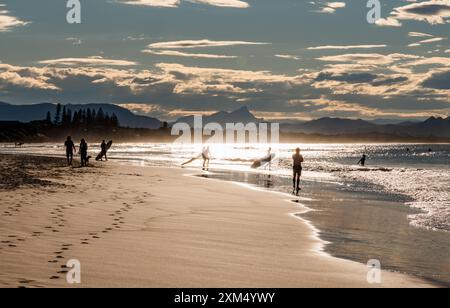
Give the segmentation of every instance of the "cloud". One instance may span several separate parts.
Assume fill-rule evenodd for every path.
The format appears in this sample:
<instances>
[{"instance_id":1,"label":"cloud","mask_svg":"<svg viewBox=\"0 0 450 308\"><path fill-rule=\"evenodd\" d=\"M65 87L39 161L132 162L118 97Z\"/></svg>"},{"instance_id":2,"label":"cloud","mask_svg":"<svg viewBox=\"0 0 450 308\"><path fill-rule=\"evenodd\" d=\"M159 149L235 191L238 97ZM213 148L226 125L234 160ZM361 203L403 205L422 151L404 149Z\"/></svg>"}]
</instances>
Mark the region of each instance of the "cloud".
<instances>
[{"instance_id":1,"label":"cloud","mask_svg":"<svg viewBox=\"0 0 450 308\"><path fill-rule=\"evenodd\" d=\"M407 34L411 37L434 37L433 35L425 33L417 32L410 32Z\"/></svg>"},{"instance_id":2,"label":"cloud","mask_svg":"<svg viewBox=\"0 0 450 308\"><path fill-rule=\"evenodd\" d=\"M162 50L160 51L148 49L147 50L143 50L142 52L153 55L164 56L181 57L194 58L215 59L233 59L238 58L235 56L220 55L212 54L189 53L169 50Z\"/></svg>"},{"instance_id":3,"label":"cloud","mask_svg":"<svg viewBox=\"0 0 450 308\"><path fill-rule=\"evenodd\" d=\"M277 55L273 55L277 58L285 59L290 60L301 60L301 58L297 56L293 55L279 54L275 54Z\"/></svg>"},{"instance_id":4,"label":"cloud","mask_svg":"<svg viewBox=\"0 0 450 308\"><path fill-rule=\"evenodd\" d=\"M14 28L28 25L30 22L20 20L17 17L11 16L9 11L2 9L6 5L0 4L0 32L5 32L10 31Z\"/></svg>"},{"instance_id":5,"label":"cloud","mask_svg":"<svg viewBox=\"0 0 450 308\"><path fill-rule=\"evenodd\" d=\"M445 71L440 71L434 72L427 78L422 82L422 86L429 88L435 89L450 90L450 70L443 70Z\"/></svg>"},{"instance_id":6,"label":"cloud","mask_svg":"<svg viewBox=\"0 0 450 308\"><path fill-rule=\"evenodd\" d=\"M445 40L445 38L439 37L434 37L436 38L432 38L420 41L416 43L410 44L407 46L412 47L417 47L423 45L421 44L426 44L438 42Z\"/></svg>"},{"instance_id":7,"label":"cloud","mask_svg":"<svg viewBox=\"0 0 450 308\"><path fill-rule=\"evenodd\" d=\"M132 61L120 60L107 59L99 56L92 56L94 57L82 58L67 58L55 59L39 61L38 63L48 65L55 66L59 65L66 66L78 66L82 65L95 66L133 66L138 64Z\"/></svg>"},{"instance_id":8,"label":"cloud","mask_svg":"<svg viewBox=\"0 0 450 308\"><path fill-rule=\"evenodd\" d=\"M386 18L381 18L376 21L375 24L382 27L400 27L402 26L401 22L394 18L390 17Z\"/></svg>"},{"instance_id":9,"label":"cloud","mask_svg":"<svg viewBox=\"0 0 450 308\"><path fill-rule=\"evenodd\" d=\"M66 38L66 41L71 42L72 42L73 45L81 45L83 43L81 39L74 37L70 37Z\"/></svg>"},{"instance_id":10,"label":"cloud","mask_svg":"<svg viewBox=\"0 0 450 308\"><path fill-rule=\"evenodd\" d=\"M375 53L355 53L353 54L346 54L330 56L326 56L318 58L317 59L321 61L330 62L341 62L353 64L366 65L370 65L376 63L377 66L384 65L389 65L398 62L402 60L414 60L421 59L420 56L405 54L392 54L386 55Z\"/></svg>"},{"instance_id":11,"label":"cloud","mask_svg":"<svg viewBox=\"0 0 450 308\"><path fill-rule=\"evenodd\" d=\"M161 56L182 57L192 58L207 59L233 59L238 58L235 56L223 55L204 53L190 53L173 50L174 49L195 49L204 48L225 47L229 46L252 45L266 45L269 43L264 43L241 41L215 41L204 39L202 40L184 40L180 41L160 42L149 44L146 49L142 50L143 54L144 53Z\"/></svg>"},{"instance_id":12,"label":"cloud","mask_svg":"<svg viewBox=\"0 0 450 308\"><path fill-rule=\"evenodd\" d=\"M385 19L380 19L377 23L377 25L384 26L402 26L401 22L410 20L426 22L433 25L444 24L450 19L450 0L431 0L429 1L424 1L411 3L400 7L394 8L389 17Z\"/></svg>"},{"instance_id":13,"label":"cloud","mask_svg":"<svg viewBox=\"0 0 450 308\"><path fill-rule=\"evenodd\" d=\"M319 89L331 89L335 95L362 95L377 96L384 100L408 96L418 101L449 101L450 93L446 87L445 79L449 76L441 72L447 71L450 66L450 58L440 57L425 57L407 54L381 54L371 53L369 54L347 54L321 57L317 59L329 63L319 72L312 72L307 75L313 86Z\"/></svg>"},{"instance_id":14,"label":"cloud","mask_svg":"<svg viewBox=\"0 0 450 308\"><path fill-rule=\"evenodd\" d=\"M187 49L200 48L223 47L229 46L250 45L269 45L269 43L254 42L238 41L215 41L204 39L202 40L185 40L179 41L163 42L153 43L147 46L150 49Z\"/></svg>"},{"instance_id":15,"label":"cloud","mask_svg":"<svg viewBox=\"0 0 450 308\"><path fill-rule=\"evenodd\" d=\"M344 2L327 2L325 3L321 3L322 7L319 11L321 13L329 14L333 14L335 13L337 9L341 9L346 7L346 3ZM314 2L310 2L310 3L315 4Z\"/></svg>"},{"instance_id":16,"label":"cloud","mask_svg":"<svg viewBox=\"0 0 450 308\"><path fill-rule=\"evenodd\" d=\"M448 86L448 71L450 67L450 57L429 57L405 54L350 53L317 58L317 67L291 74L284 74L263 70L246 70L191 66L175 63L159 63L148 68L137 66L110 65L106 62L92 64L93 58L47 60L41 62L57 64L39 67L31 67L0 64L0 99L5 101L32 102L58 99L65 102L107 102L130 105L130 109L165 119L173 118L193 110L211 111L237 108L244 103L261 114L276 116L292 115L298 117L340 116L357 117L370 117L422 113L447 110L450 93ZM124 61L102 58L106 61Z\"/></svg>"},{"instance_id":17,"label":"cloud","mask_svg":"<svg viewBox=\"0 0 450 308\"><path fill-rule=\"evenodd\" d=\"M119 0L121 3L130 5L143 6L155 7L166 8L175 8L179 7L182 2L188 2L192 3L208 5L217 7L236 8L242 9L244 8L248 8L249 4L246 2L238 0Z\"/></svg>"},{"instance_id":18,"label":"cloud","mask_svg":"<svg viewBox=\"0 0 450 308\"><path fill-rule=\"evenodd\" d=\"M332 45L322 46L312 47L306 48L309 50L341 50L360 49L370 49L381 48L385 48L388 46L384 44L380 45L347 45L338 46Z\"/></svg>"}]
</instances>

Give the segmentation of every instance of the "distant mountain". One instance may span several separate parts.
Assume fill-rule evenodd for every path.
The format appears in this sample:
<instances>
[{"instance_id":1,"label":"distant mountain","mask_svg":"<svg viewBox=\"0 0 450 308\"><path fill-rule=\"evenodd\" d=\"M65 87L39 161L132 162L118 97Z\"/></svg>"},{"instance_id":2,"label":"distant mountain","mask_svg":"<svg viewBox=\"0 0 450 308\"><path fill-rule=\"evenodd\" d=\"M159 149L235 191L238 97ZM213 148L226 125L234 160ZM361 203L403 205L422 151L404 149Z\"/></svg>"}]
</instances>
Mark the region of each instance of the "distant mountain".
<instances>
[{"instance_id":1,"label":"distant mountain","mask_svg":"<svg viewBox=\"0 0 450 308\"><path fill-rule=\"evenodd\" d=\"M324 118L303 123L293 124L282 124L281 127L282 132L312 134L335 135L380 134L404 137L431 138L450 138L450 117L445 119L432 117L423 122L404 122L396 124L391 124L381 125L362 120L354 120L334 118Z\"/></svg>"},{"instance_id":2,"label":"distant mountain","mask_svg":"<svg viewBox=\"0 0 450 308\"><path fill-rule=\"evenodd\" d=\"M406 139L417 138L427 140L439 139L450 140L450 118L440 118L432 117L422 122L396 122L380 121L376 124L372 121L357 120L325 117L320 119L308 121L285 120L280 123L281 131L285 133L295 133L311 135L336 136L371 136L382 135L384 139ZM88 108L97 110L101 107L104 112L111 115L115 113L119 120L121 126L133 128L145 128L156 129L160 128L162 123L158 119L137 115L128 110L113 104L78 104L65 106L73 111ZM53 119L57 107L53 104L46 103L31 105L11 105L0 101L0 121L12 121L27 122L45 119L50 110ZM214 122L223 125L227 123L261 123L265 121L254 116L246 106L232 112L222 111L203 117L203 125ZM183 122L193 126L194 115L179 118L175 123Z\"/></svg>"},{"instance_id":3,"label":"distant mountain","mask_svg":"<svg viewBox=\"0 0 450 308\"><path fill-rule=\"evenodd\" d=\"M144 128L157 129L161 127L161 123L158 119L137 115L126 109L113 104L69 104L65 107L74 111L81 109L86 109L88 108L97 110L102 108L104 112L110 115L115 113L119 120L121 126L133 128ZM13 105L1 102L0 103L0 121L17 121L26 123L27 122L45 119L48 112L50 112L53 118L56 111L56 104L45 103L30 105Z\"/></svg>"},{"instance_id":4,"label":"distant mountain","mask_svg":"<svg viewBox=\"0 0 450 308\"><path fill-rule=\"evenodd\" d=\"M330 118L326 117L320 119L302 123L294 124L281 124L281 130L285 132L299 132L309 134L320 134L329 135L358 133L366 133L371 132L376 130L377 125L366 121L360 120L355 120L335 118Z\"/></svg>"},{"instance_id":5,"label":"distant mountain","mask_svg":"<svg viewBox=\"0 0 450 308\"><path fill-rule=\"evenodd\" d=\"M370 120L369 122L374 124L381 125L390 125L392 124L397 125L408 125L418 123L421 121L406 120L402 119L383 119L382 118L378 119Z\"/></svg>"},{"instance_id":6,"label":"distant mountain","mask_svg":"<svg viewBox=\"0 0 450 308\"><path fill-rule=\"evenodd\" d=\"M48 111L54 112L55 108L55 105L48 103L37 104L31 105L11 105L0 101L0 121L17 121L26 123L32 121L45 119Z\"/></svg>"},{"instance_id":7,"label":"distant mountain","mask_svg":"<svg viewBox=\"0 0 450 308\"><path fill-rule=\"evenodd\" d=\"M241 123L245 124L250 123L256 123L265 122L261 119L257 118L251 113L247 107L243 107L239 109L232 112L222 111L213 114L209 116L203 116L203 124L210 123L217 123L223 125L227 123ZM178 119L175 123L186 123L192 127L193 127L194 123L194 116L187 116Z\"/></svg>"},{"instance_id":8,"label":"distant mountain","mask_svg":"<svg viewBox=\"0 0 450 308\"><path fill-rule=\"evenodd\" d=\"M446 118L438 118L432 117L421 123L413 123L409 125L385 126L380 129L384 132L390 132L395 133L399 135L407 135L417 137L437 137L450 138L450 117Z\"/></svg>"}]
</instances>

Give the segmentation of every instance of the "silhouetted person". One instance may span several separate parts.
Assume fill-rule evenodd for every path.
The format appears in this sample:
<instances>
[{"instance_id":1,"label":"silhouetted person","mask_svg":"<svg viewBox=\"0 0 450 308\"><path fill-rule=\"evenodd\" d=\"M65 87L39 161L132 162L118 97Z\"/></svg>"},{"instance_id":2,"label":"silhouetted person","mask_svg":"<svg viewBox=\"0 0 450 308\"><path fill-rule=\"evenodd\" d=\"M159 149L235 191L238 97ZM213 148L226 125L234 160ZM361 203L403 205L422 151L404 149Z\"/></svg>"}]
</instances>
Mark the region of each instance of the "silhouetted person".
<instances>
[{"instance_id":1,"label":"silhouetted person","mask_svg":"<svg viewBox=\"0 0 450 308\"><path fill-rule=\"evenodd\" d=\"M363 154L362 158L359 160L357 164L362 166L364 167L366 162L366 158L367 158L365 154Z\"/></svg>"},{"instance_id":2,"label":"silhouetted person","mask_svg":"<svg viewBox=\"0 0 450 308\"><path fill-rule=\"evenodd\" d=\"M67 161L69 166L72 166L74 151L76 154L76 149L74 144L70 136L68 136L66 141L65 142L66 153Z\"/></svg>"},{"instance_id":3,"label":"silhouetted person","mask_svg":"<svg viewBox=\"0 0 450 308\"><path fill-rule=\"evenodd\" d=\"M293 193L297 195L298 195L300 190L301 190L300 185L300 181L302 174L302 163L304 162L304 158L303 157L300 153L301 152L300 148L295 149L295 153L292 158L293 160Z\"/></svg>"},{"instance_id":4,"label":"silhouetted person","mask_svg":"<svg viewBox=\"0 0 450 308\"><path fill-rule=\"evenodd\" d=\"M88 162L88 145L85 140L86 139L81 139L80 147L79 150L81 158L81 166L87 166Z\"/></svg>"},{"instance_id":5,"label":"silhouetted person","mask_svg":"<svg viewBox=\"0 0 450 308\"><path fill-rule=\"evenodd\" d=\"M103 140L101 146L101 156L100 160L103 161L103 157L105 157L105 160L108 161L107 156L107 145L105 141L105 140Z\"/></svg>"}]
</instances>

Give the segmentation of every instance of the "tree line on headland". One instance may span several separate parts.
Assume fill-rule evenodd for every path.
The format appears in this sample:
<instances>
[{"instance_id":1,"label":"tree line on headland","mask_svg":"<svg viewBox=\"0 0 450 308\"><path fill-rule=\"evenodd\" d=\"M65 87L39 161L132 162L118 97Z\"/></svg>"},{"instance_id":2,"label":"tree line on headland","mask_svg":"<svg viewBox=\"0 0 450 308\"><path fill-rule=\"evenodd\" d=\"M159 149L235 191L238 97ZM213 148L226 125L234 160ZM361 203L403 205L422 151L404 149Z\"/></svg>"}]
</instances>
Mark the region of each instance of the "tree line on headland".
<instances>
[{"instance_id":1,"label":"tree line on headland","mask_svg":"<svg viewBox=\"0 0 450 308\"><path fill-rule=\"evenodd\" d=\"M55 113L53 119L50 110L45 119L46 123L66 128L71 127L75 128L82 127L95 127L116 128L120 126L119 119L114 113L110 115L104 112L102 108L95 110L90 108L73 111L65 106L60 105L62 104L57 104Z\"/></svg>"}]
</instances>

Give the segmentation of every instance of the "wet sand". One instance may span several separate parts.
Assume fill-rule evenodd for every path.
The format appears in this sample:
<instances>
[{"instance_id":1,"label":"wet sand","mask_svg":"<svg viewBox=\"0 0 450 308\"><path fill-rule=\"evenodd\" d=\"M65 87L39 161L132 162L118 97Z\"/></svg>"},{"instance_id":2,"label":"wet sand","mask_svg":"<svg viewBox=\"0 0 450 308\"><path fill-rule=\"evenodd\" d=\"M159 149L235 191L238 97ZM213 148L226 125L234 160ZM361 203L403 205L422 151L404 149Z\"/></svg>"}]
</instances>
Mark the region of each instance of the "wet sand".
<instances>
[{"instance_id":1,"label":"wet sand","mask_svg":"<svg viewBox=\"0 0 450 308\"><path fill-rule=\"evenodd\" d=\"M315 237L310 226L292 214L306 210L300 205L284 199L278 194L253 190L231 183L188 176L191 172L180 169L148 168L126 166L111 162L103 164L98 163L88 168L69 168L64 166L64 159L0 155L0 287L11 287L219 287L427 287L429 283L405 275L383 272L381 285L369 285L366 280L368 269L359 263L334 258L317 251L322 242ZM81 261L81 285L69 285L66 281L66 263L70 258Z\"/></svg>"},{"instance_id":2,"label":"wet sand","mask_svg":"<svg viewBox=\"0 0 450 308\"><path fill-rule=\"evenodd\" d=\"M410 200L404 196L391 194L384 192L377 192L377 186L367 188L367 184L352 182L338 184L332 181L303 181L303 190L301 194L301 202L312 210L298 216L309 220L319 231L319 237L328 243L324 247L324 251L336 257L359 262L365 264L368 260L376 259L381 262L382 268L397 272L410 274L427 280L434 284L445 287L450 287L450 238L447 232L427 230L410 225L407 216L419 212L404 204ZM224 180L242 182L269 190L291 192L290 179L259 174L248 174L241 172L216 172L208 177Z\"/></svg>"}]
</instances>

